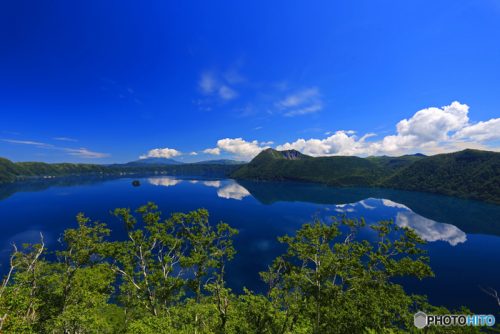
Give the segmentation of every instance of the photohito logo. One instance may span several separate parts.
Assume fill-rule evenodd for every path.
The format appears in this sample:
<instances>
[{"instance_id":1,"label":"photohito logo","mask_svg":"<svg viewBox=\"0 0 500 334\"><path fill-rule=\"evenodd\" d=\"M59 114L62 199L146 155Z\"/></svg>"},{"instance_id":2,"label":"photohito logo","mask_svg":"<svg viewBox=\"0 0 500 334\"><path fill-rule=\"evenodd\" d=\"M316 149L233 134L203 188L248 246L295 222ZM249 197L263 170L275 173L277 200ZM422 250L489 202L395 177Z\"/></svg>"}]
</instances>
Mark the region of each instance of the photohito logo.
<instances>
[{"instance_id":1,"label":"photohito logo","mask_svg":"<svg viewBox=\"0 0 500 334\"><path fill-rule=\"evenodd\" d=\"M421 329L427 326L427 316L424 312L418 311L414 316L414 324L417 328Z\"/></svg>"},{"instance_id":2,"label":"photohito logo","mask_svg":"<svg viewBox=\"0 0 500 334\"><path fill-rule=\"evenodd\" d=\"M495 325L495 317L492 315L428 315L422 311L418 311L414 316L414 324L416 328L422 329L428 326L488 326L490 327Z\"/></svg>"}]
</instances>

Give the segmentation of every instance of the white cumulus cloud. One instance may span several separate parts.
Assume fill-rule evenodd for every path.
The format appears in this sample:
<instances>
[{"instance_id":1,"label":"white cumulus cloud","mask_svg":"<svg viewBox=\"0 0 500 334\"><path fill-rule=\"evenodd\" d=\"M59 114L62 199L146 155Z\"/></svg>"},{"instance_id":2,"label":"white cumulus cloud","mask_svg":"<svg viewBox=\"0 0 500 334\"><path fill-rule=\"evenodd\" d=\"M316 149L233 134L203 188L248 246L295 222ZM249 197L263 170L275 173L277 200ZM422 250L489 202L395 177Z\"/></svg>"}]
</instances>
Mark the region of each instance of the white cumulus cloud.
<instances>
[{"instance_id":1,"label":"white cumulus cloud","mask_svg":"<svg viewBox=\"0 0 500 334\"><path fill-rule=\"evenodd\" d=\"M488 121L471 124L468 117L469 109L468 105L455 101L449 105L439 108L433 107L419 110L410 118L401 120L396 126L396 134L386 136L378 140L367 140L376 135L370 132L359 138L353 131L338 131L323 139L313 138L308 139L300 138L293 142L288 142L277 147L278 150L289 149L295 149L312 156L331 155L357 155L361 156L372 155L396 155L420 152L432 154L459 150L465 147L483 147L484 142L500 139L500 118L492 119Z\"/></svg>"},{"instance_id":2,"label":"white cumulus cloud","mask_svg":"<svg viewBox=\"0 0 500 334\"><path fill-rule=\"evenodd\" d=\"M287 150L294 149L311 156L353 155L357 156L386 155L394 156L419 152L427 154L433 154L457 151L467 148L496 150L500 151L497 140L500 140L500 118L472 123L469 119L469 106L456 101L446 106L425 108L416 112L410 117L399 121L395 127L395 133L378 139L376 133L367 133L363 135L359 135L353 130L328 131L325 138L299 138L294 141L284 143L276 146L276 150ZM216 147L205 150L204 153L219 154L226 152L244 159L250 159L263 150L274 144L270 141L247 141L241 138L221 138L217 143ZM301 105L317 92L315 89L298 94L289 96L280 102L281 108L294 108Z\"/></svg>"},{"instance_id":3,"label":"white cumulus cloud","mask_svg":"<svg viewBox=\"0 0 500 334\"><path fill-rule=\"evenodd\" d=\"M445 140L449 132L461 129L468 124L468 114L469 106L456 101L447 106L437 108L433 107L421 110L417 112L409 119L404 119L397 124L397 132L399 137L415 137L419 142Z\"/></svg>"},{"instance_id":4,"label":"white cumulus cloud","mask_svg":"<svg viewBox=\"0 0 500 334\"><path fill-rule=\"evenodd\" d=\"M250 142L246 141L242 138L226 138L217 141L217 148L226 152L236 155L241 158L252 158L263 150L270 147L268 145L264 145L264 143L260 143L256 140Z\"/></svg>"},{"instance_id":5,"label":"white cumulus cloud","mask_svg":"<svg viewBox=\"0 0 500 334\"><path fill-rule=\"evenodd\" d=\"M454 138L459 139L468 139L481 142L485 141L496 140L500 139L500 118L497 118L486 121L477 123L463 128L455 133Z\"/></svg>"},{"instance_id":6,"label":"white cumulus cloud","mask_svg":"<svg viewBox=\"0 0 500 334\"><path fill-rule=\"evenodd\" d=\"M183 154L179 151L175 149L167 148L156 148L158 149L153 149L148 151L146 154L142 155L139 157L140 159L153 158L171 158Z\"/></svg>"},{"instance_id":7,"label":"white cumulus cloud","mask_svg":"<svg viewBox=\"0 0 500 334\"><path fill-rule=\"evenodd\" d=\"M214 155L220 155L220 150L217 146L216 148L208 148L204 150L203 149L203 153Z\"/></svg>"},{"instance_id":8,"label":"white cumulus cloud","mask_svg":"<svg viewBox=\"0 0 500 334\"><path fill-rule=\"evenodd\" d=\"M277 147L278 150L287 150L294 149L311 156L342 155L351 155L366 154L367 146L366 139L374 135L372 134L368 134L358 139L355 135L351 134L347 131L340 130L324 139L299 139L294 142L282 144Z\"/></svg>"}]
</instances>

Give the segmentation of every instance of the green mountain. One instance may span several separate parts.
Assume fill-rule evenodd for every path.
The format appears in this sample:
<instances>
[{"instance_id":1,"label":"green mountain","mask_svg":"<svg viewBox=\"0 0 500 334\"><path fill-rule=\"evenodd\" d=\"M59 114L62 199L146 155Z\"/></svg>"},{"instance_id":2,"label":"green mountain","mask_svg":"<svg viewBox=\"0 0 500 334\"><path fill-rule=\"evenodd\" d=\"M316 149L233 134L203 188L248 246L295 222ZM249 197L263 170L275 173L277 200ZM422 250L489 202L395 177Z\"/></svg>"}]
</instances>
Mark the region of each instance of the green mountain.
<instances>
[{"instance_id":1,"label":"green mountain","mask_svg":"<svg viewBox=\"0 0 500 334\"><path fill-rule=\"evenodd\" d=\"M15 163L5 158L0 158L0 184L33 178L67 176L92 175L112 175L135 174L158 174L199 176L226 177L237 169L240 165L216 164L165 164L161 165L155 164L120 164L108 165L86 164L59 163L51 164L39 162L19 162Z\"/></svg>"},{"instance_id":2,"label":"green mountain","mask_svg":"<svg viewBox=\"0 0 500 334\"><path fill-rule=\"evenodd\" d=\"M84 164L62 163L51 164L39 162L20 162L14 163L6 158L0 158L0 183L12 182L24 178L47 176L73 175L90 174L99 174L112 172L113 170L107 166L91 164Z\"/></svg>"},{"instance_id":3,"label":"green mountain","mask_svg":"<svg viewBox=\"0 0 500 334\"><path fill-rule=\"evenodd\" d=\"M373 186L385 175L385 171L381 164L376 163L370 160L357 157L346 156L326 157L311 157L294 150L282 151L277 151L273 149L266 149L259 154L249 163L243 166L232 174L233 178L242 179L273 180L289 180L319 182L337 186Z\"/></svg>"},{"instance_id":4,"label":"green mountain","mask_svg":"<svg viewBox=\"0 0 500 334\"><path fill-rule=\"evenodd\" d=\"M3 183L10 182L14 181L19 172L19 167L15 164L9 160L4 158L0 158L0 183Z\"/></svg>"},{"instance_id":5,"label":"green mountain","mask_svg":"<svg viewBox=\"0 0 500 334\"><path fill-rule=\"evenodd\" d=\"M388 170L395 171L403 168L408 166L414 162L420 160L427 156L420 154L414 155L406 155L398 157L381 156L371 157L365 158L377 164L381 167Z\"/></svg>"},{"instance_id":6,"label":"green mountain","mask_svg":"<svg viewBox=\"0 0 500 334\"><path fill-rule=\"evenodd\" d=\"M414 162L409 166L397 172L387 179L382 182L384 186L398 189L423 191L437 193L465 198L477 199L496 203L500 205L500 153L467 149L463 151L447 154L441 154L424 158Z\"/></svg>"},{"instance_id":7,"label":"green mountain","mask_svg":"<svg viewBox=\"0 0 500 334\"><path fill-rule=\"evenodd\" d=\"M289 151L277 151L273 149L268 149L263 151L250 162L237 170L230 175L237 179L270 180L289 180L315 182L336 186L355 186L384 187L398 189L430 192L465 198L476 199L500 204L500 153L484 151L469 150L448 154L441 154L433 156L425 156L420 154L397 157L372 157L364 158L343 156L321 157L310 157L293 150Z\"/></svg>"}]
</instances>

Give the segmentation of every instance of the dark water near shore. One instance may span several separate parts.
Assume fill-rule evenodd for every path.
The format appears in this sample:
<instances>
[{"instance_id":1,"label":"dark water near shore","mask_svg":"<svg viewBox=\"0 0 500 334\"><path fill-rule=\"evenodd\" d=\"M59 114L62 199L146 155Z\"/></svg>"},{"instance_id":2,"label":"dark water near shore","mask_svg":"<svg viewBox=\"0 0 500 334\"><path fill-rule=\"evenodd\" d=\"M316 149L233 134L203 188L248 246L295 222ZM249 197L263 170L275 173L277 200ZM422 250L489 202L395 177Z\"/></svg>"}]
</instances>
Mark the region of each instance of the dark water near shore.
<instances>
[{"instance_id":1,"label":"dark water near shore","mask_svg":"<svg viewBox=\"0 0 500 334\"><path fill-rule=\"evenodd\" d=\"M0 272L4 271L12 243L39 242L39 232L43 233L49 248L56 248L63 229L75 226L75 215L80 211L92 218L106 222L113 231L113 238L121 238L125 235L122 226L108 213L115 207L137 207L149 201L155 201L164 213L187 211L202 207L210 211L212 222L223 220L241 231L234 242L238 253L228 269L228 282L234 290L241 291L244 286L255 291L261 291L265 288L259 280L258 272L265 270L275 257L282 253L283 247L275 240L278 235L291 234L315 215L326 218L345 214L350 217L364 217L368 223L392 218L398 225L412 227L428 243L424 246L428 251L436 277L422 280L406 280L402 282L409 292L427 294L431 303L455 308L463 304L477 313L494 313L497 309L493 299L482 292L479 286L490 287L500 290L500 206L436 195L383 189L353 188L341 189L312 184L292 183L237 182L233 180L192 179L157 176L141 178L141 187L132 187L130 178L108 179L90 178L43 180L0 186Z\"/></svg>"}]
</instances>

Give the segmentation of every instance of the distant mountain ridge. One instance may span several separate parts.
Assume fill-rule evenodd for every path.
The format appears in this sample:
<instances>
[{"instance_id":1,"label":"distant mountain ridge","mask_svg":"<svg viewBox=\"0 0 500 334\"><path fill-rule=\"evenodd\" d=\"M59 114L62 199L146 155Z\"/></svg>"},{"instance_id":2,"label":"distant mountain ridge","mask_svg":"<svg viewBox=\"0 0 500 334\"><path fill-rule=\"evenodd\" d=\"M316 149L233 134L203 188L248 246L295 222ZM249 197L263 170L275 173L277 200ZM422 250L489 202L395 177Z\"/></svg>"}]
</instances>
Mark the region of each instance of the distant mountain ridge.
<instances>
[{"instance_id":1,"label":"distant mountain ridge","mask_svg":"<svg viewBox=\"0 0 500 334\"><path fill-rule=\"evenodd\" d=\"M487 151L467 150L453 153L430 156L419 154L396 157L385 156L362 158L350 156L312 157L293 150L285 151L277 151L273 149L266 149L257 155L252 161L233 172L231 176L237 179L270 180L291 180L323 183L334 186L347 187L357 186L384 187L407 190L430 192L465 198L476 199L500 204L500 153Z\"/></svg>"},{"instance_id":2,"label":"distant mountain ridge","mask_svg":"<svg viewBox=\"0 0 500 334\"><path fill-rule=\"evenodd\" d=\"M218 159L216 160L207 160L195 162L192 163L195 164L200 164L211 165L209 164L216 165L240 165L248 163L244 161L233 160L229 159Z\"/></svg>"},{"instance_id":3,"label":"distant mountain ridge","mask_svg":"<svg viewBox=\"0 0 500 334\"><path fill-rule=\"evenodd\" d=\"M114 165L133 166L148 166L177 165L187 164L210 165L237 165L244 164L247 162L228 159L206 160L202 161L186 163L187 162L181 162L173 159L167 158L158 158L154 157L152 158L146 158L133 161L123 164L116 164Z\"/></svg>"},{"instance_id":4,"label":"distant mountain ridge","mask_svg":"<svg viewBox=\"0 0 500 334\"><path fill-rule=\"evenodd\" d=\"M184 163L173 159L165 158L149 157L151 158L146 158L133 161L123 164L125 165L132 166L153 165L179 165Z\"/></svg>"}]
</instances>

